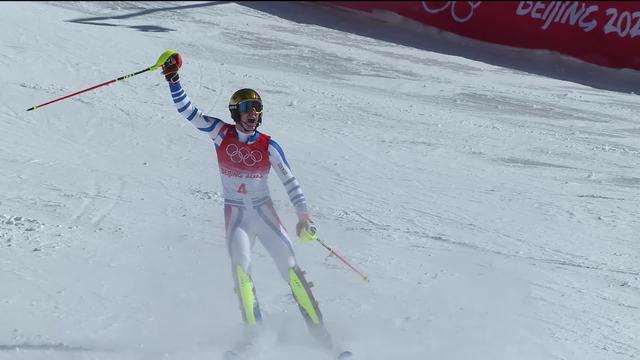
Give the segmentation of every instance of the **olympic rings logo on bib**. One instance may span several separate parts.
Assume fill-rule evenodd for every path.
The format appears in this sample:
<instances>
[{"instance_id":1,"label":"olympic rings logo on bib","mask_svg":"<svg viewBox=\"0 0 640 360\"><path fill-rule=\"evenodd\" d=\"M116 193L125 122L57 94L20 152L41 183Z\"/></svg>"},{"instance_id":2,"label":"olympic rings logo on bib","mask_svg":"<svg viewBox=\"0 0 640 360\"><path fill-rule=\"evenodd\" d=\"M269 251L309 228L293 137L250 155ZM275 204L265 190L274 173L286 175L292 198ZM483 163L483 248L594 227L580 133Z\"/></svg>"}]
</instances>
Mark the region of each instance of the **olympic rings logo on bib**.
<instances>
[{"instance_id":1,"label":"olympic rings logo on bib","mask_svg":"<svg viewBox=\"0 0 640 360\"><path fill-rule=\"evenodd\" d=\"M261 152L256 150L250 151L244 147L239 148L236 144L229 144L225 150L231 161L235 163L242 163L248 167L252 167L262 160L263 156Z\"/></svg>"}]
</instances>

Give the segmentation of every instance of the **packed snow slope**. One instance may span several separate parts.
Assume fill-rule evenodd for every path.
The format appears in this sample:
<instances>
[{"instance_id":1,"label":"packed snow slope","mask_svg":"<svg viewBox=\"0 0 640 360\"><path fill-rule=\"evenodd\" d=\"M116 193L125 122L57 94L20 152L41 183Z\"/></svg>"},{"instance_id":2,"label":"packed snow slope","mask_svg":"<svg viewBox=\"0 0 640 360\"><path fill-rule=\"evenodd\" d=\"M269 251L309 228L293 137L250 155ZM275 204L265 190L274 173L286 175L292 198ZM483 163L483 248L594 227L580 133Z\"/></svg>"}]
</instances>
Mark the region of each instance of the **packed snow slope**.
<instances>
[{"instance_id":1,"label":"packed snow slope","mask_svg":"<svg viewBox=\"0 0 640 360\"><path fill-rule=\"evenodd\" d=\"M3 2L0 13L0 64L4 98L0 108L0 359L214 359L240 339L242 325L224 240L223 202L213 143L176 112L162 74L151 71L26 113L28 107L152 66L163 51L176 48L183 56L182 83L194 104L208 114L230 121L226 104L232 92L247 86L260 91L266 108L261 129L281 144L308 200L322 239L371 278L367 284L318 244L294 244L298 261L310 280L330 331L340 346L353 350L357 359L581 360L634 359L640 357L640 124L638 95L517 68L429 49L430 40L442 42L448 37L435 31L411 35L404 29L332 8L302 3L146 2ZM252 270L267 329L251 352L252 359L327 359L327 355L312 345L297 307L266 251L256 244ZM288 229L295 229L295 214L276 175L270 179L275 205ZM366 29L380 28L404 42L363 35ZM465 53L486 51L485 44L468 42ZM527 59L526 52L506 49L513 58ZM341 27L322 26L314 14L325 24L331 15ZM310 21L296 21L295 13Z\"/></svg>"}]
</instances>

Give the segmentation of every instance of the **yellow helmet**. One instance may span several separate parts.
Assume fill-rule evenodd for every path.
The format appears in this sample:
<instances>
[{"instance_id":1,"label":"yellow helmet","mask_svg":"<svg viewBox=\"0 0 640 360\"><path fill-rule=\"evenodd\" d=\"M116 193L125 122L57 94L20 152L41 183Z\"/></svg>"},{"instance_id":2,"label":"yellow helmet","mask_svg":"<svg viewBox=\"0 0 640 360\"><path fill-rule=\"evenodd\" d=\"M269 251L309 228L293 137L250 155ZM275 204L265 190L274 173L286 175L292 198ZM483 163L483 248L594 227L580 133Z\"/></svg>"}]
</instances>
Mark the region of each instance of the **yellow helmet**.
<instances>
[{"instance_id":1,"label":"yellow helmet","mask_svg":"<svg viewBox=\"0 0 640 360\"><path fill-rule=\"evenodd\" d=\"M244 102L251 101L256 101L259 103L259 107L260 108L256 107L259 117L257 126L261 125L262 117L262 110L263 112L261 97L255 90L247 88L243 88L235 92L230 98L228 107L231 114L232 119L237 123L240 119L240 104Z\"/></svg>"}]
</instances>

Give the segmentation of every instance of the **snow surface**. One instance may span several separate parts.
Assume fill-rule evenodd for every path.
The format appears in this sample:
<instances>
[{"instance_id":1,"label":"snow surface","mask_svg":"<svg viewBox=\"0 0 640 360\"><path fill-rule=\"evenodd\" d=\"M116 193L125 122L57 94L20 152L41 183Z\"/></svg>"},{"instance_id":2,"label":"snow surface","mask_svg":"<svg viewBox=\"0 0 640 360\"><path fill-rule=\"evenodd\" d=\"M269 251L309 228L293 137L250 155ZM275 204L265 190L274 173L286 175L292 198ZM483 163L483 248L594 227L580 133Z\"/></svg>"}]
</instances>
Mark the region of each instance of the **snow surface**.
<instances>
[{"instance_id":1,"label":"snow surface","mask_svg":"<svg viewBox=\"0 0 640 360\"><path fill-rule=\"evenodd\" d=\"M328 327L338 342L362 359L634 359L640 357L640 143L639 98L630 91L638 72L602 69L552 55L491 46L432 31L415 32L334 8L302 3L152 2L2 2L0 63L4 97L0 110L0 359L215 359L241 337L242 325L225 246L220 182L212 143L176 113L161 73L147 73L27 113L29 107L150 66L165 49L177 49L183 56L182 83L195 104L206 113L230 121L226 107L230 94L243 86L260 91L266 106L262 130L280 142L307 197L323 240L371 278L367 284L318 244L295 244L298 260L312 282ZM253 359L327 359L327 355L310 345L304 323L288 290L262 246L255 245L254 280L269 329L251 353ZM286 227L295 228L295 215L276 176L271 175L272 195Z\"/></svg>"}]
</instances>

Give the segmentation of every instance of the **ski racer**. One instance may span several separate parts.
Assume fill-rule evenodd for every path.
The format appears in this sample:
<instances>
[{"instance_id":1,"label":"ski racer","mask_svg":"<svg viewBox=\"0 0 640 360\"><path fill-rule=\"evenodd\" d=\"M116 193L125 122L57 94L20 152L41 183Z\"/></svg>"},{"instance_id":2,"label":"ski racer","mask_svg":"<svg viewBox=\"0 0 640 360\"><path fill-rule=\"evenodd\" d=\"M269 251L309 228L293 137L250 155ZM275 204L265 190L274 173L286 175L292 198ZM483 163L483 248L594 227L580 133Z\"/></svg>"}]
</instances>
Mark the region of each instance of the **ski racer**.
<instances>
[{"instance_id":1,"label":"ski racer","mask_svg":"<svg viewBox=\"0 0 640 360\"><path fill-rule=\"evenodd\" d=\"M280 220L272 202L268 185L268 176L271 169L276 173L285 189L298 217L296 232L301 242L311 242L317 239L316 228L310 216L305 197L280 145L268 135L257 130L263 119L264 108L261 97L255 90L247 88L238 90L231 96L228 106L233 123L227 123L218 118L203 114L191 101L180 83L178 72L182 65L181 55L175 51L163 64L162 72L169 85L172 100L178 112L198 130L209 137L214 142L222 184L224 198L225 236L235 288L239 301L243 320L250 328L260 323L262 316L251 273L251 254L255 241L259 239L274 261L281 276L287 282L311 333L318 339L325 342L330 341L329 336L324 326L321 312L301 269L297 263L292 244L286 230Z\"/></svg>"}]
</instances>

